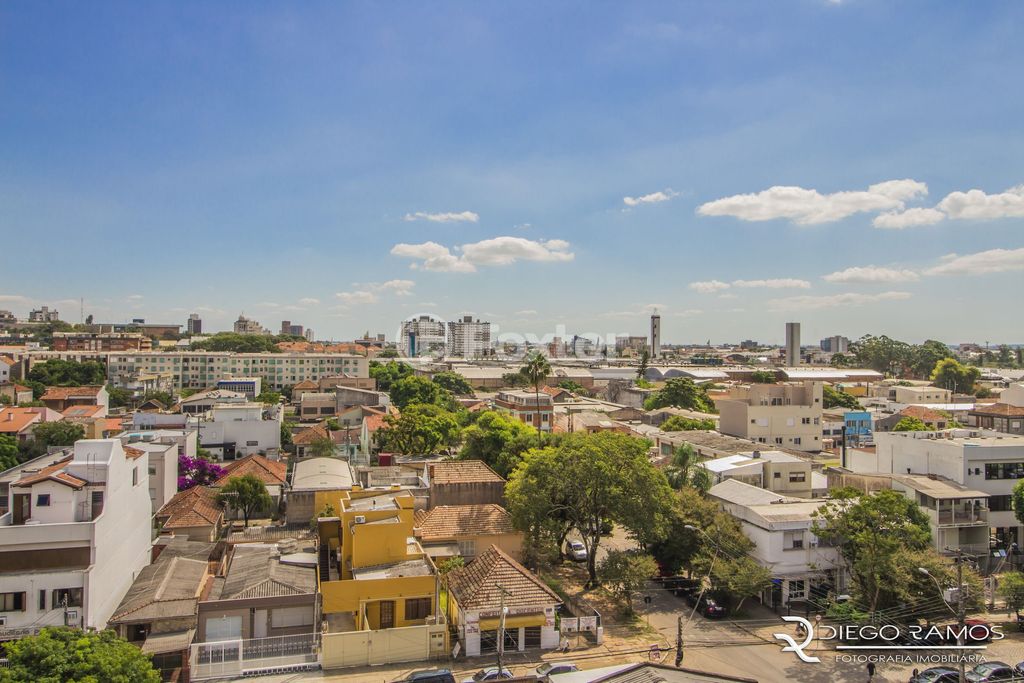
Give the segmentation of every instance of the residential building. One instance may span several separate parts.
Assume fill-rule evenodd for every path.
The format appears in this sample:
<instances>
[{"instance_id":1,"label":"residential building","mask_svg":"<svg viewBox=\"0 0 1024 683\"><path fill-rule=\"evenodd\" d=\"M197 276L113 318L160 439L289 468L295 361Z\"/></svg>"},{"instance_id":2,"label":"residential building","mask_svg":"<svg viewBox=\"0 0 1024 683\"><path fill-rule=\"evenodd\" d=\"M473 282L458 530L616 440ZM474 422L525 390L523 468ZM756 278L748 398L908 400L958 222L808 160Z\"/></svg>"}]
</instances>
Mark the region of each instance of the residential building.
<instances>
[{"instance_id":1,"label":"residential building","mask_svg":"<svg viewBox=\"0 0 1024 683\"><path fill-rule=\"evenodd\" d=\"M291 323L291 321L282 321L281 326L280 333L283 337L288 335L295 336L304 337L304 327L301 325Z\"/></svg>"},{"instance_id":2,"label":"residential building","mask_svg":"<svg viewBox=\"0 0 1024 683\"><path fill-rule=\"evenodd\" d=\"M0 326L9 325L13 325L17 323L17 318L11 311L7 310L0 310Z\"/></svg>"},{"instance_id":3,"label":"residential building","mask_svg":"<svg viewBox=\"0 0 1024 683\"><path fill-rule=\"evenodd\" d=\"M133 400L139 400L148 394L158 392L173 394L175 390L173 375L170 371L156 372L143 372L127 373L121 375L116 383L117 387L128 391Z\"/></svg>"},{"instance_id":4,"label":"residential building","mask_svg":"<svg viewBox=\"0 0 1024 683\"><path fill-rule=\"evenodd\" d=\"M215 405L230 404L243 404L248 402L246 395L241 392L218 388L201 391L179 400L178 409L182 414L191 415L198 415L210 411Z\"/></svg>"},{"instance_id":5,"label":"residential building","mask_svg":"<svg viewBox=\"0 0 1024 683\"><path fill-rule=\"evenodd\" d=\"M847 468L858 473L922 474L942 476L972 491L979 491L989 496L989 525L998 541L1006 545L1024 542L1024 532L1012 509L1011 492L1018 479L1024 478L1024 436L988 436L977 430L954 429L943 432L876 432L874 452L853 449L847 455Z\"/></svg>"},{"instance_id":6,"label":"residential building","mask_svg":"<svg viewBox=\"0 0 1024 683\"><path fill-rule=\"evenodd\" d=\"M173 439L145 440L118 435L122 442L127 447L146 452L148 461L148 490L151 503L151 515L155 515L177 493L179 444Z\"/></svg>"},{"instance_id":7,"label":"residential building","mask_svg":"<svg viewBox=\"0 0 1024 683\"><path fill-rule=\"evenodd\" d=\"M262 404L252 403L218 404L200 418L198 424L200 445L221 460L232 460L256 453L277 459L281 444L282 411L280 406L265 408Z\"/></svg>"},{"instance_id":8,"label":"residential building","mask_svg":"<svg viewBox=\"0 0 1024 683\"><path fill-rule=\"evenodd\" d=\"M467 563L491 546L495 546L516 560L521 559L523 534L515 528L510 514L502 506L493 504L438 506L424 512L417 512L414 532L428 555L435 560L461 555Z\"/></svg>"},{"instance_id":9,"label":"residential building","mask_svg":"<svg viewBox=\"0 0 1024 683\"><path fill-rule=\"evenodd\" d=\"M947 389L931 386L893 386L892 391L892 399L899 404L947 404L952 402L953 392Z\"/></svg>"},{"instance_id":10,"label":"residential building","mask_svg":"<svg viewBox=\"0 0 1024 683\"><path fill-rule=\"evenodd\" d=\"M195 336L202 335L202 321L200 317L197 313L191 313L186 323L186 331L189 336Z\"/></svg>"},{"instance_id":11,"label":"residential building","mask_svg":"<svg viewBox=\"0 0 1024 683\"><path fill-rule=\"evenodd\" d=\"M341 459L326 457L317 457L296 461L292 468L290 485L287 495L286 517L289 524L307 524L321 510L317 506L317 496L340 496L342 492L353 490L353 474L349 463Z\"/></svg>"},{"instance_id":12,"label":"residential building","mask_svg":"<svg viewBox=\"0 0 1024 683\"><path fill-rule=\"evenodd\" d=\"M661 337L660 328L661 322L660 315L655 312L651 317L650 351L652 357L657 358L661 352Z\"/></svg>"},{"instance_id":13,"label":"residential building","mask_svg":"<svg viewBox=\"0 0 1024 683\"><path fill-rule=\"evenodd\" d=\"M40 398L46 407L57 412L62 412L73 406L101 406L106 410L109 406L109 393L104 385L97 386L65 387L48 387L45 393Z\"/></svg>"},{"instance_id":14,"label":"residential building","mask_svg":"<svg viewBox=\"0 0 1024 683\"><path fill-rule=\"evenodd\" d=\"M36 424L63 420L63 415L49 408L41 407L2 407L0 411L0 434L14 437L19 442L25 442L32 439L32 430Z\"/></svg>"},{"instance_id":15,"label":"residential building","mask_svg":"<svg viewBox=\"0 0 1024 683\"><path fill-rule=\"evenodd\" d=\"M246 335L250 334L259 335L268 335L269 331L262 327L260 323L252 319L247 318L243 315L240 315L233 325L233 333Z\"/></svg>"},{"instance_id":16,"label":"residential building","mask_svg":"<svg viewBox=\"0 0 1024 683\"><path fill-rule=\"evenodd\" d=\"M235 392L242 394L250 401L254 400L261 394L262 380L260 377L227 377L217 381L216 388L220 390Z\"/></svg>"},{"instance_id":17,"label":"residential building","mask_svg":"<svg viewBox=\"0 0 1024 683\"><path fill-rule=\"evenodd\" d=\"M953 420L948 414L924 407L911 405L896 413L883 417L875 418L874 423L874 431L879 432L888 432L893 430L897 424L905 418L921 420L930 430L944 430L952 426Z\"/></svg>"},{"instance_id":18,"label":"residential building","mask_svg":"<svg viewBox=\"0 0 1024 683\"><path fill-rule=\"evenodd\" d=\"M28 317L29 322L38 323L43 323L60 322L59 315L57 310L51 310L46 306L42 306L41 308L31 310Z\"/></svg>"},{"instance_id":19,"label":"residential building","mask_svg":"<svg viewBox=\"0 0 1024 683\"><path fill-rule=\"evenodd\" d=\"M1024 407L1005 403L998 403L986 405L978 405L972 410L968 414L972 426L1002 432L1007 434L1024 435Z\"/></svg>"},{"instance_id":20,"label":"residential building","mask_svg":"<svg viewBox=\"0 0 1024 683\"><path fill-rule=\"evenodd\" d=\"M816 513L826 501L784 497L776 493L730 478L713 486L707 494L740 523L742 531L754 544L750 556L772 572L773 583L761 596L764 605L776 608L844 592L847 579L838 549L814 535L812 530Z\"/></svg>"},{"instance_id":21,"label":"residential building","mask_svg":"<svg viewBox=\"0 0 1024 683\"><path fill-rule=\"evenodd\" d=\"M5 617L0 637L16 637L37 631L44 626L62 625L103 629L140 570L149 563L152 518L148 487L148 458L146 452L122 445L118 439L78 440L69 456L34 472L27 470L11 486L11 510L0 517L0 585Z\"/></svg>"},{"instance_id":22,"label":"residential building","mask_svg":"<svg viewBox=\"0 0 1024 683\"><path fill-rule=\"evenodd\" d=\"M425 466L423 479L429 487L429 504L431 508L442 506L493 504L504 505L505 480L483 462L476 460L443 460L429 463Z\"/></svg>"},{"instance_id":23,"label":"residential building","mask_svg":"<svg viewBox=\"0 0 1024 683\"><path fill-rule=\"evenodd\" d=\"M400 351L404 356L413 357L432 355L444 355L445 347L447 341L446 326L442 320L430 315L421 315L402 322L398 345Z\"/></svg>"},{"instance_id":24,"label":"residential building","mask_svg":"<svg viewBox=\"0 0 1024 683\"><path fill-rule=\"evenodd\" d=\"M555 614L562 601L558 595L535 575L498 547L492 545L466 566L452 570L444 577L448 593L447 614L457 633L466 656L477 656L496 652L499 646L499 627L504 626L503 651L515 652L530 649L553 649L559 646L559 633L555 627Z\"/></svg>"},{"instance_id":25,"label":"residential building","mask_svg":"<svg viewBox=\"0 0 1024 683\"><path fill-rule=\"evenodd\" d=\"M835 336L827 337L820 341L820 349L827 353L840 353L844 354L849 352L849 347L850 341L846 336L836 335Z\"/></svg>"},{"instance_id":26,"label":"residential building","mask_svg":"<svg viewBox=\"0 0 1024 683\"><path fill-rule=\"evenodd\" d=\"M0 384L10 383L12 376L12 369L16 363L13 359L3 355L0 355Z\"/></svg>"},{"instance_id":27,"label":"residential building","mask_svg":"<svg viewBox=\"0 0 1024 683\"><path fill-rule=\"evenodd\" d=\"M315 333L313 328L306 328L303 334L305 340L311 343L315 341Z\"/></svg>"},{"instance_id":28,"label":"residential building","mask_svg":"<svg viewBox=\"0 0 1024 683\"><path fill-rule=\"evenodd\" d=\"M754 451L749 453L731 455L700 462L699 465L708 471L713 485L729 479L733 479L780 494L805 499L814 497L814 474L809 460L778 451Z\"/></svg>"},{"instance_id":29,"label":"residential building","mask_svg":"<svg viewBox=\"0 0 1024 683\"><path fill-rule=\"evenodd\" d=\"M620 335L615 338L615 351L618 356L639 356L644 350L649 348L647 336Z\"/></svg>"},{"instance_id":30,"label":"residential building","mask_svg":"<svg viewBox=\"0 0 1024 683\"><path fill-rule=\"evenodd\" d=\"M285 499L285 492L287 485L287 466L284 462L270 460L260 455L253 454L229 463L225 467L226 471L225 475L212 484L213 488L219 489L225 486L233 477L254 476L264 484L271 499L271 505L266 509L255 511L257 517L272 517L281 509ZM243 515L237 510L232 508L228 510L228 517L232 519L241 519Z\"/></svg>"},{"instance_id":31,"label":"residential building","mask_svg":"<svg viewBox=\"0 0 1024 683\"><path fill-rule=\"evenodd\" d=\"M785 326L785 362L788 367L794 367L800 365L802 361L800 333L800 322L787 322Z\"/></svg>"},{"instance_id":32,"label":"residential building","mask_svg":"<svg viewBox=\"0 0 1024 683\"><path fill-rule=\"evenodd\" d=\"M218 540L225 525L225 515L223 507L217 502L217 489L205 486L195 486L174 495L156 514L156 521L161 533L184 537L192 541L209 543Z\"/></svg>"},{"instance_id":33,"label":"residential building","mask_svg":"<svg viewBox=\"0 0 1024 683\"><path fill-rule=\"evenodd\" d=\"M53 351L146 351L151 350L153 346L151 338L135 332L107 333L75 332L54 332L52 346Z\"/></svg>"},{"instance_id":34,"label":"residential building","mask_svg":"<svg viewBox=\"0 0 1024 683\"><path fill-rule=\"evenodd\" d=\"M744 385L734 388L726 398L715 401L720 416L719 429L723 433L775 446L781 446L807 452L818 451L821 447L822 382L807 381L801 383Z\"/></svg>"},{"instance_id":35,"label":"residential building","mask_svg":"<svg viewBox=\"0 0 1024 683\"><path fill-rule=\"evenodd\" d=\"M33 393L30 387L23 386L14 382L0 381L0 396L6 396L10 404L15 406L33 401ZM0 357L0 371L4 369L3 359Z\"/></svg>"},{"instance_id":36,"label":"residential building","mask_svg":"<svg viewBox=\"0 0 1024 683\"><path fill-rule=\"evenodd\" d=\"M447 341L446 356L462 358L477 358L486 356L491 353L491 340L490 323L474 320L472 316L466 315L460 320L447 322Z\"/></svg>"},{"instance_id":37,"label":"residential building","mask_svg":"<svg viewBox=\"0 0 1024 683\"><path fill-rule=\"evenodd\" d=\"M110 353L107 359L108 380L119 386L123 376L141 372L156 373L171 372L175 391L185 388L202 389L214 386L219 380L232 377L261 377L263 389L278 391L306 380L317 381L322 378L344 375L365 380L369 379L368 360L365 356L341 353L309 353L293 352L271 353L247 353L188 351L163 352L140 352Z\"/></svg>"},{"instance_id":38,"label":"residential building","mask_svg":"<svg viewBox=\"0 0 1024 683\"><path fill-rule=\"evenodd\" d=\"M524 390L505 390L499 392L493 401L495 409L501 412L509 413L512 417L542 431L549 432L553 430L553 421L554 407L552 396L543 392L538 393Z\"/></svg>"},{"instance_id":39,"label":"residential building","mask_svg":"<svg viewBox=\"0 0 1024 683\"><path fill-rule=\"evenodd\" d=\"M333 508L334 515L319 518L320 557L319 576L325 630L323 634L323 665L325 669L379 663L417 661L448 652L447 627L438 607L438 579L434 565L413 535L414 495L394 487L390 490L325 492L317 494L317 509Z\"/></svg>"}]
</instances>

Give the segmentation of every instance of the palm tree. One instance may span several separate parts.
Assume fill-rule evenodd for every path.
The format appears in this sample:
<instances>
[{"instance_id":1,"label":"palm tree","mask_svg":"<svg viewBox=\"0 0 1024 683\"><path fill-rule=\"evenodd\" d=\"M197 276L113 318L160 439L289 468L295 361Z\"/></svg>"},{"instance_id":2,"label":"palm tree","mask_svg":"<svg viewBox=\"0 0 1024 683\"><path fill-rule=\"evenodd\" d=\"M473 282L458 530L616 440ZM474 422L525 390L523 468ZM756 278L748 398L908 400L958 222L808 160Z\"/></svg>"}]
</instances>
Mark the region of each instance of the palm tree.
<instances>
[{"instance_id":1,"label":"palm tree","mask_svg":"<svg viewBox=\"0 0 1024 683\"><path fill-rule=\"evenodd\" d=\"M670 484L674 489L678 490L686 486L692 487L702 494L707 492L711 485L710 475L706 469L698 465L698 458L692 446L687 442L677 447L673 453L670 464L665 468L665 474Z\"/></svg>"},{"instance_id":2,"label":"palm tree","mask_svg":"<svg viewBox=\"0 0 1024 683\"><path fill-rule=\"evenodd\" d=\"M541 427L539 397L540 384L551 374L551 367L546 357L538 351L527 356L524 364L520 371L523 376L527 378L529 382L533 384L535 391L535 422L539 438L541 435Z\"/></svg>"}]
</instances>

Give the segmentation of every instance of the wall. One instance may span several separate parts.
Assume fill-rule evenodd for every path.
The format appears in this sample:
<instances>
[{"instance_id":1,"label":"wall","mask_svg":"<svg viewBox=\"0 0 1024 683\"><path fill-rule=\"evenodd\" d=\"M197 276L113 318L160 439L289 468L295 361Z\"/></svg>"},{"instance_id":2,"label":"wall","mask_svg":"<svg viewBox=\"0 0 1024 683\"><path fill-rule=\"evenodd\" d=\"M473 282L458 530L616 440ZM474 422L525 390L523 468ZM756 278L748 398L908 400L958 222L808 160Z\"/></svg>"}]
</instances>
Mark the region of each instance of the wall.
<instances>
[{"instance_id":1,"label":"wall","mask_svg":"<svg viewBox=\"0 0 1024 683\"><path fill-rule=\"evenodd\" d=\"M322 652L322 668L326 670L349 667L405 662L419 662L448 652L447 627L442 624L389 629L381 631L358 631L342 633L323 633Z\"/></svg>"},{"instance_id":2,"label":"wall","mask_svg":"<svg viewBox=\"0 0 1024 683\"><path fill-rule=\"evenodd\" d=\"M430 497L429 504L430 508L445 505L464 505L493 503L504 506L504 484L500 482L472 482L468 483L432 484L430 488Z\"/></svg>"}]
</instances>

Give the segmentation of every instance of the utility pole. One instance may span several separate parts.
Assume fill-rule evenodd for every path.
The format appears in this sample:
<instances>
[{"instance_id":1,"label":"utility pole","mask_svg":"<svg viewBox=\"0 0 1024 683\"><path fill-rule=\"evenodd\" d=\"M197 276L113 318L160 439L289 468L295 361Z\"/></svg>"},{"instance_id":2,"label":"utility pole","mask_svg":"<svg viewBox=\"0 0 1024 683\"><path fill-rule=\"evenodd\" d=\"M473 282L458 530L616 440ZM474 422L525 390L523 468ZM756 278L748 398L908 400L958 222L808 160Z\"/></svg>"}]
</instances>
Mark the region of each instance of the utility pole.
<instances>
[{"instance_id":1,"label":"utility pole","mask_svg":"<svg viewBox=\"0 0 1024 683\"><path fill-rule=\"evenodd\" d=\"M957 577L957 602L958 634L957 643L959 648L959 683L966 683L966 677L964 655L962 648L964 644L965 611L964 596L963 569L963 552L959 547L956 551Z\"/></svg>"},{"instance_id":2,"label":"utility pole","mask_svg":"<svg viewBox=\"0 0 1024 683\"><path fill-rule=\"evenodd\" d=\"M503 670L502 665L502 658L504 647L504 640L505 624L506 608L504 603L505 597L507 592L502 585L497 584L500 596L499 626L498 631L497 658L498 678L501 679Z\"/></svg>"},{"instance_id":3,"label":"utility pole","mask_svg":"<svg viewBox=\"0 0 1024 683\"><path fill-rule=\"evenodd\" d=\"M683 638L682 634L683 620L681 613L677 620L677 634L676 651L675 664L677 668L680 667L683 661L684 654L683 647Z\"/></svg>"}]
</instances>

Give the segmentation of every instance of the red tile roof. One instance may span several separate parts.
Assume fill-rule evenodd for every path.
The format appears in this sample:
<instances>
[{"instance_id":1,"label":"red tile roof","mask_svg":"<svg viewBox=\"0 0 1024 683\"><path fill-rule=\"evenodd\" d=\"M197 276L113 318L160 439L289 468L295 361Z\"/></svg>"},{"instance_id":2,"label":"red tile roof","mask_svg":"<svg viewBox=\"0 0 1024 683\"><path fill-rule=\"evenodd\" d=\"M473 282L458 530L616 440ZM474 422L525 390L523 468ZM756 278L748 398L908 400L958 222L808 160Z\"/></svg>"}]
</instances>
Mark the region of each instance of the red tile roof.
<instances>
[{"instance_id":1,"label":"red tile roof","mask_svg":"<svg viewBox=\"0 0 1024 683\"><path fill-rule=\"evenodd\" d=\"M946 422L952 420L948 415L920 406L909 406L898 413L903 417L915 417L927 423Z\"/></svg>"},{"instance_id":2,"label":"red tile roof","mask_svg":"<svg viewBox=\"0 0 1024 683\"><path fill-rule=\"evenodd\" d=\"M159 510L157 517L166 519L163 528L168 529L213 526L222 522L224 514L222 509L217 502L217 492L211 488L202 486L196 486L178 493Z\"/></svg>"},{"instance_id":3,"label":"red tile roof","mask_svg":"<svg viewBox=\"0 0 1024 683\"><path fill-rule=\"evenodd\" d=\"M82 488L87 482L64 471L65 466L74 458L70 456L35 473L27 474L13 484L15 487L24 488L47 480L52 481L76 488Z\"/></svg>"},{"instance_id":4,"label":"red tile roof","mask_svg":"<svg viewBox=\"0 0 1024 683\"><path fill-rule=\"evenodd\" d=\"M33 424L42 420L41 414L38 409L25 407L7 407L0 410L0 433L9 434L16 434L20 433Z\"/></svg>"},{"instance_id":5,"label":"red tile roof","mask_svg":"<svg viewBox=\"0 0 1024 683\"><path fill-rule=\"evenodd\" d=\"M103 410L103 406L97 405L77 405L66 408L62 414L68 418L86 418L95 416L95 414Z\"/></svg>"},{"instance_id":6,"label":"red tile roof","mask_svg":"<svg viewBox=\"0 0 1024 683\"><path fill-rule=\"evenodd\" d=\"M293 435L293 443L297 445L308 445L318 439L330 438L330 434L324 423L320 423L306 428Z\"/></svg>"},{"instance_id":7,"label":"red tile roof","mask_svg":"<svg viewBox=\"0 0 1024 683\"><path fill-rule=\"evenodd\" d=\"M457 536L478 536L512 534L516 533L511 516L502 506L495 504L476 504L472 505L441 506L431 509L422 520L416 522L417 535L426 541L435 541L451 539Z\"/></svg>"},{"instance_id":8,"label":"red tile roof","mask_svg":"<svg viewBox=\"0 0 1024 683\"><path fill-rule=\"evenodd\" d=\"M524 567L498 548L493 545L466 566L451 571L447 576L448 587L460 607L468 610L497 609L502 603L502 591L504 591L504 605L512 608L559 604L563 601L556 593Z\"/></svg>"},{"instance_id":9,"label":"red tile roof","mask_svg":"<svg viewBox=\"0 0 1024 683\"><path fill-rule=\"evenodd\" d=\"M78 387L48 387L46 392L40 399L44 401L51 400L65 400L76 397L96 397L103 388L102 386L80 386Z\"/></svg>"},{"instance_id":10,"label":"red tile roof","mask_svg":"<svg viewBox=\"0 0 1024 683\"><path fill-rule=\"evenodd\" d=\"M310 380L304 380L292 386L292 390L305 390L310 389L315 390L319 389L318 384Z\"/></svg>"},{"instance_id":11,"label":"red tile roof","mask_svg":"<svg viewBox=\"0 0 1024 683\"><path fill-rule=\"evenodd\" d=\"M212 485L218 487L224 486L231 477L238 477L252 474L268 485L283 485L286 481L287 464L283 462L270 460L263 456L256 454L252 454L239 460L234 461L226 467L227 473Z\"/></svg>"},{"instance_id":12,"label":"red tile roof","mask_svg":"<svg viewBox=\"0 0 1024 683\"><path fill-rule=\"evenodd\" d=\"M138 458L146 454L146 451L129 446L124 446L124 450L126 457L133 460Z\"/></svg>"},{"instance_id":13,"label":"red tile roof","mask_svg":"<svg viewBox=\"0 0 1024 683\"><path fill-rule=\"evenodd\" d=\"M973 415L978 415L1002 417L1012 417L1017 418L1024 417L1024 407L1016 406L1004 403L996 403L988 405L979 405L969 413Z\"/></svg>"},{"instance_id":14,"label":"red tile roof","mask_svg":"<svg viewBox=\"0 0 1024 683\"><path fill-rule=\"evenodd\" d=\"M429 478L432 484L484 483L491 482L499 482L504 484L505 480L480 460L443 460L428 465Z\"/></svg>"}]
</instances>

